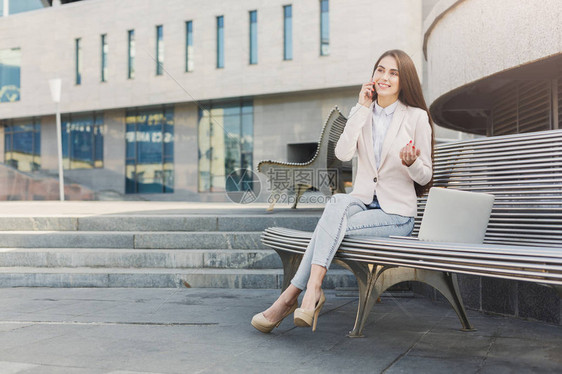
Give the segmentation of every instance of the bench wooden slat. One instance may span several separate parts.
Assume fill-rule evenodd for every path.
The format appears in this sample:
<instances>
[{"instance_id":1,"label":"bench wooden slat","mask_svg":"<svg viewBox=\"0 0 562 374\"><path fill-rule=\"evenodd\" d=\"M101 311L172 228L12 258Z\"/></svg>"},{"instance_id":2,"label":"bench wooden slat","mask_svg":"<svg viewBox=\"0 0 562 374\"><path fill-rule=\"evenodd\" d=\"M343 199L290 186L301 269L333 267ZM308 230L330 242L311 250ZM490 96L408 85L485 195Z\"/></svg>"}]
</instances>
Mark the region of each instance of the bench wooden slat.
<instances>
[{"instance_id":1,"label":"bench wooden slat","mask_svg":"<svg viewBox=\"0 0 562 374\"><path fill-rule=\"evenodd\" d=\"M395 248L398 250L424 250L433 249L451 252L502 254L515 254L534 257L539 256L555 258L562 263L562 249L551 247L516 246L500 245L487 246L485 245L476 245L468 243L458 243L430 242L414 240L390 238L383 238L356 236L346 236L343 242L361 246L359 245L371 246L374 248ZM264 237L271 238L277 238L281 241L292 238L294 242L300 243L306 246L311 238L312 233L278 227L265 229Z\"/></svg>"}]
</instances>

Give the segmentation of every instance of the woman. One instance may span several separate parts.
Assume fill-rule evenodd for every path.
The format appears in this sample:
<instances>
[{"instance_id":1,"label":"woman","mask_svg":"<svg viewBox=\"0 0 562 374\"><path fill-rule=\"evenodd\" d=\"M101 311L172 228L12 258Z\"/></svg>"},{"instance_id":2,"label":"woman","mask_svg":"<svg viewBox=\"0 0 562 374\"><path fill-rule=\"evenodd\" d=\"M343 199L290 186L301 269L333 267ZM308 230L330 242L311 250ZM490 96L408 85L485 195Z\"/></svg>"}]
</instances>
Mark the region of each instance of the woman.
<instances>
[{"instance_id":1,"label":"woman","mask_svg":"<svg viewBox=\"0 0 562 374\"><path fill-rule=\"evenodd\" d=\"M353 191L349 194L336 194L328 202L314 232L297 272L290 285L267 311L254 315L251 325L266 334L279 325L284 318L294 312L294 321L297 326L311 326L314 332L319 313L325 301L321 285L333 257L345 235L363 235L387 237L391 235L411 235L417 210L417 196L421 196L430 186L432 179L433 139L432 122L422 92L421 85L412 60L406 53L400 50L391 50L384 53L375 64L371 81L362 85L357 105L352 109L344 130L337 143L335 153L340 160L348 161L357 153L358 159L357 170ZM298 295L306 288L301 307L297 309Z\"/></svg>"}]
</instances>

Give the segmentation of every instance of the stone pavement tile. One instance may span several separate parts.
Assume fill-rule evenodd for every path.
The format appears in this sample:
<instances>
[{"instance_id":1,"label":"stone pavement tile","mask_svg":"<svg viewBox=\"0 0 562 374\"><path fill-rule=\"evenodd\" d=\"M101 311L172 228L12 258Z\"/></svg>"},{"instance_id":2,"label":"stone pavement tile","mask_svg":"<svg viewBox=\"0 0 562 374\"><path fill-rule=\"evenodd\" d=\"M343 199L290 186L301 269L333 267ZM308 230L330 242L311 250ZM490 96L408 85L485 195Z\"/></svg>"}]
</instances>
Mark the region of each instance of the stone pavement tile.
<instances>
[{"instance_id":1,"label":"stone pavement tile","mask_svg":"<svg viewBox=\"0 0 562 374\"><path fill-rule=\"evenodd\" d=\"M461 332L458 318L449 306L419 298L383 298L383 303L376 305L365 329L366 338L350 339L345 336L353 326L357 304L356 298L336 297L334 292L327 292L328 300L321 314L317 331L294 327L290 317L270 334L262 334L249 326L252 315L266 308L279 294L279 290L139 289L69 290L21 289L16 293L0 289L0 297L7 294L7 304L0 305L0 311L31 302L40 311L43 306L59 307L38 316L46 321L16 328L5 318L0 318L0 360L37 365L46 371L30 368L30 372L57 372L102 373L117 371L164 373L275 373L300 372L304 373L373 372L422 372L475 372L479 368L498 367L496 374L517 363L520 355L522 368L552 369L560 362L550 358L557 354L562 329L538 323L486 316L469 311L469 318L481 326L476 332ZM532 355L527 357L517 351L530 341ZM81 303L84 310L80 310L73 302ZM516 355L509 355L512 344ZM542 354L543 360L534 360ZM542 334L544 339L534 339Z\"/></svg>"},{"instance_id":2,"label":"stone pavement tile","mask_svg":"<svg viewBox=\"0 0 562 374\"><path fill-rule=\"evenodd\" d=\"M484 357L490 345L491 337L481 336L472 332L455 331L449 332L437 331L431 330L421 336L419 340L414 343L408 353L408 356L417 357L423 357L449 359L470 359L474 357Z\"/></svg>"},{"instance_id":3,"label":"stone pavement tile","mask_svg":"<svg viewBox=\"0 0 562 374\"><path fill-rule=\"evenodd\" d=\"M0 361L4 360L9 361L25 362L25 360L13 360L13 357L8 354L5 354L6 351L12 349L25 349L31 345L37 343L42 344L42 342L51 339L52 337L64 334L64 332L54 330L46 331L42 326L34 324L30 325L23 325L19 328L3 332L0 341Z\"/></svg>"},{"instance_id":4,"label":"stone pavement tile","mask_svg":"<svg viewBox=\"0 0 562 374\"><path fill-rule=\"evenodd\" d=\"M27 324L13 323L15 324L9 323L4 323L6 324L0 323L0 333L1 333L27 327L31 326L33 324Z\"/></svg>"},{"instance_id":5,"label":"stone pavement tile","mask_svg":"<svg viewBox=\"0 0 562 374\"><path fill-rule=\"evenodd\" d=\"M533 365L523 364L517 360L509 359L500 360L490 359L485 360L485 366L478 372L482 374L511 374L515 373L520 374L553 374L562 372L562 367L546 367L542 364L537 366Z\"/></svg>"},{"instance_id":6,"label":"stone pavement tile","mask_svg":"<svg viewBox=\"0 0 562 374\"><path fill-rule=\"evenodd\" d=\"M59 320L63 320L67 318L74 318L85 315L97 315L120 306L122 302L115 300L72 300L62 300L62 302L51 303L52 305L36 311L30 310L21 312L20 316L15 318L26 320L26 318L32 317L32 320L49 320L54 319Z\"/></svg>"},{"instance_id":7,"label":"stone pavement tile","mask_svg":"<svg viewBox=\"0 0 562 374\"><path fill-rule=\"evenodd\" d=\"M517 338L535 340L553 339L560 341L562 346L562 326L555 326L540 322L527 321L508 317L496 316L487 316L483 316L481 324L482 328L488 327L492 331L498 330L498 333L504 338ZM529 328L532 324L533 328Z\"/></svg>"},{"instance_id":8,"label":"stone pavement tile","mask_svg":"<svg viewBox=\"0 0 562 374\"><path fill-rule=\"evenodd\" d=\"M383 372L386 374L395 374L402 373L406 374L415 373L477 373L481 359L480 357L445 358L423 357L408 356L402 358Z\"/></svg>"},{"instance_id":9,"label":"stone pavement tile","mask_svg":"<svg viewBox=\"0 0 562 374\"><path fill-rule=\"evenodd\" d=\"M37 365L36 367L22 371L17 374L62 374L60 373L69 374L106 374L107 370L92 369L90 368L74 367L54 365Z\"/></svg>"},{"instance_id":10,"label":"stone pavement tile","mask_svg":"<svg viewBox=\"0 0 562 374\"><path fill-rule=\"evenodd\" d=\"M144 372L130 371L125 371L119 370L117 371L112 371L105 373L108 374L160 374L158 373L153 373L142 371Z\"/></svg>"},{"instance_id":11,"label":"stone pavement tile","mask_svg":"<svg viewBox=\"0 0 562 374\"><path fill-rule=\"evenodd\" d=\"M390 334L386 332L372 335L365 338L360 338L354 339L344 338L336 345L330 349L320 352L311 360L303 364L296 372L301 373L314 372L314 371L330 373L344 373L353 370L354 373L379 373L387 367L401 354L409 348L409 342L416 339L420 334L416 332L407 331L398 333ZM339 357L335 361L333 357Z\"/></svg>"},{"instance_id":12,"label":"stone pavement tile","mask_svg":"<svg viewBox=\"0 0 562 374\"><path fill-rule=\"evenodd\" d=\"M30 314L34 315L43 312L55 311L67 308L69 306L80 302L75 300L44 299L30 299L26 298L19 300L9 299L2 297L2 293L0 289L0 296L5 304L0 309L0 319L4 319L10 317L16 317L20 315Z\"/></svg>"},{"instance_id":13,"label":"stone pavement tile","mask_svg":"<svg viewBox=\"0 0 562 374\"><path fill-rule=\"evenodd\" d=\"M24 370L36 367L36 365L31 364L14 362L4 361L0 361L0 369L3 374L18 374L23 372Z\"/></svg>"},{"instance_id":14,"label":"stone pavement tile","mask_svg":"<svg viewBox=\"0 0 562 374\"><path fill-rule=\"evenodd\" d=\"M492 343L484 365L485 369L489 365L498 369L505 368L506 370L517 368L532 370L549 370L552 372L562 372L562 339L555 342L541 339L534 339L506 338L499 336ZM516 364L513 361L513 357L517 357Z\"/></svg>"},{"instance_id":15,"label":"stone pavement tile","mask_svg":"<svg viewBox=\"0 0 562 374\"><path fill-rule=\"evenodd\" d=\"M209 346L202 346L186 340L173 341L169 340L159 340L159 336L152 336L155 329L136 326L127 328L103 327L88 327L72 326L73 333L57 336L9 349L0 351L0 361L8 356L12 360L49 366L80 367L107 371L112 370L122 370L166 372L167 364L172 357L175 365L185 357L192 357L190 368L198 369L205 367L207 358L214 359ZM91 333L100 328L105 329L105 334L100 335ZM54 330L51 326L47 330Z\"/></svg>"}]
</instances>

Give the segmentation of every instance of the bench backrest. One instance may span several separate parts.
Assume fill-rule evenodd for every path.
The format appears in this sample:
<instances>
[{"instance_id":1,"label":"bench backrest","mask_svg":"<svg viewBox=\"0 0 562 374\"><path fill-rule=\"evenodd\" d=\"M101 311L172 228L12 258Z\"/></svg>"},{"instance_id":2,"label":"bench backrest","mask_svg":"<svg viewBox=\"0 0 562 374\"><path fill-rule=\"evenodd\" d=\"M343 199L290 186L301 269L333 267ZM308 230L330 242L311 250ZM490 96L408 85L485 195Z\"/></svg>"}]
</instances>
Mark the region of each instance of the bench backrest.
<instances>
[{"instance_id":1,"label":"bench backrest","mask_svg":"<svg viewBox=\"0 0 562 374\"><path fill-rule=\"evenodd\" d=\"M441 144L435 147L434 164L434 186L477 192L486 192L495 195L495 201L484 243L544 246L562 246L562 130L549 131L493 137ZM425 195L418 200L418 215L414 232L417 233L427 198Z\"/></svg>"},{"instance_id":2,"label":"bench backrest","mask_svg":"<svg viewBox=\"0 0 562 374\"><path fill-rule=\"evenodd\" d=\"M342 166L342 162L335 156L335 146L340 136L343 132L347 120L336 105L331 111L326 121L323 126L315 155L312 159L315 159L319 157L326 160L326 168L337 168Z\"/></svg>"}]
</instances>

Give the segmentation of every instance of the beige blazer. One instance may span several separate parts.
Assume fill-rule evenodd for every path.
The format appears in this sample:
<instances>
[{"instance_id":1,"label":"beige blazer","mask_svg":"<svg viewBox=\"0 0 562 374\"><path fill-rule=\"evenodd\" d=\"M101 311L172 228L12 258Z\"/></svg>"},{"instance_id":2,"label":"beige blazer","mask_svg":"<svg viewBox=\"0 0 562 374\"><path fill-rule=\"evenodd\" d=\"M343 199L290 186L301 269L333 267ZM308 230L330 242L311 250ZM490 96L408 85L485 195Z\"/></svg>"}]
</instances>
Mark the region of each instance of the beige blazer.
<instances>
[{"instance_id":1,"label":"beige blazer","mask_svg":"<svg viewBox=\"0 0 562 374\"><path fill-rule=\"evenodd\" d=\"M337 143L335 150L336 157L343 161L349 161L357 152L358 158L356 175L353 185L353 190L350 194L369 204L376 193L381 209L387 213L415 217L417 210L417 199L414 185L414 181L425 186L432 178L431 143L432 136L427 113L423 109L407 106L399 101L383 143L380 166L377 171L374 155L374 149L372 137L372 128L373 104L368 108L359 104L353 108L344 130ZM410 167L403 165L399 155L400 150L411 140L422 153Z\"/></svg>"}]
</instances>

